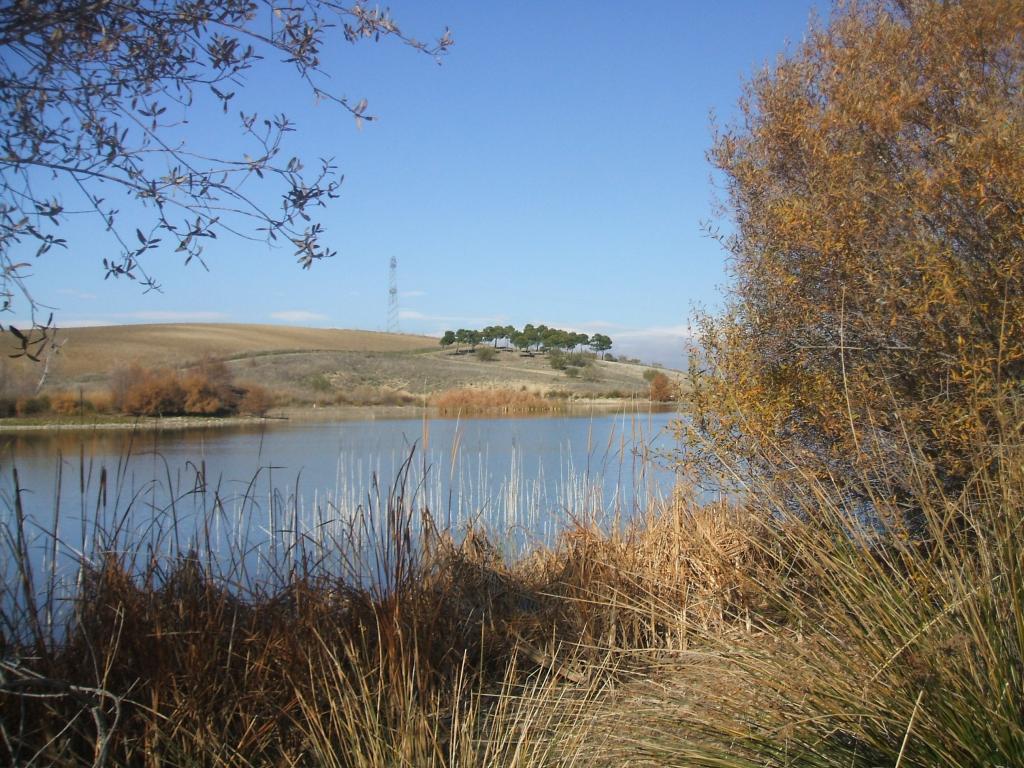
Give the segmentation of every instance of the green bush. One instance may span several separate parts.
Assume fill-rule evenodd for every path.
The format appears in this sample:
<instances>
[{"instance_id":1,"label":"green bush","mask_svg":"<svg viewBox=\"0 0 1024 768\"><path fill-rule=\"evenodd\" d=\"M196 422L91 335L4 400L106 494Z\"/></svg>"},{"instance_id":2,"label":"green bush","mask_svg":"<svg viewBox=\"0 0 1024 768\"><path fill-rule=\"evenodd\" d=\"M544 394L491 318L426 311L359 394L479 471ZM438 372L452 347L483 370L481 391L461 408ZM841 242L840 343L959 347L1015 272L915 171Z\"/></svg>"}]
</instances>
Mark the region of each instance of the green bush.
<instances>
[{"instance_id":1,"label":"green bush","mask_svg":"<svg viewBox=\"0 0 1024 768\"><path fill-rule=\"evenodd\" d=\"M326 392L332 389L331 381L325 373L318 373L311 376L307 379L308 386L315 391L320 392Z\"/></svg>"},{"instance_id":2,"label":"green bush","mask_svg":"<svg viewBox=\"0 0 1024 768\"><path fill-rule=\"evenodd\" d=\"M49 411L51 403L49 397L44 395L33 397L25 397L19 398L16 402L15 408L17 416L31 416L43 414Z\"/></svg>"}]
</instances>

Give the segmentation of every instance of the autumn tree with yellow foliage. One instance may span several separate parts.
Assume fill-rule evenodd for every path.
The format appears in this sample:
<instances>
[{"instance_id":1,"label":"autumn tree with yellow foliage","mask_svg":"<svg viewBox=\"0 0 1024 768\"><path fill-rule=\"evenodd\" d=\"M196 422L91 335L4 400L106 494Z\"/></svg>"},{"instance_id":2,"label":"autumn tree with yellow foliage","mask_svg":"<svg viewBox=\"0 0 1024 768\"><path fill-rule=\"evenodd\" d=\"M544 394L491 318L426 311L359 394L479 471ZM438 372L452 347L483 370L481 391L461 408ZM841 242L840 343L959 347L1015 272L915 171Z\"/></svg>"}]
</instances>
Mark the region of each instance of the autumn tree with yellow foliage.
<instances>
[{"instance_id":1,"label":"autumn tree with yellow foliage","mask_svg":"<svg viewBox=\"0 0 1024 768\"><path fill-rule=\"evenodd\" d=\"M956 489L974 469L971 454L1017 426L1006 421L1007 403L1019 402L1024 378L1024 2L1020 0L871 0L838 3L826 25L813 29L795 51L751 79L740 104L740 121L717 131L710 159L723 176L730 233L720 238L730 253L733 282L724 313L699 317L701 350L693 357L687 456L706 467L709 460L768 474L806 473L840 483L855 476L897 487L905 479L887 475L887 458L913 446L949 489Z\"/></svg>"}]
</instances>

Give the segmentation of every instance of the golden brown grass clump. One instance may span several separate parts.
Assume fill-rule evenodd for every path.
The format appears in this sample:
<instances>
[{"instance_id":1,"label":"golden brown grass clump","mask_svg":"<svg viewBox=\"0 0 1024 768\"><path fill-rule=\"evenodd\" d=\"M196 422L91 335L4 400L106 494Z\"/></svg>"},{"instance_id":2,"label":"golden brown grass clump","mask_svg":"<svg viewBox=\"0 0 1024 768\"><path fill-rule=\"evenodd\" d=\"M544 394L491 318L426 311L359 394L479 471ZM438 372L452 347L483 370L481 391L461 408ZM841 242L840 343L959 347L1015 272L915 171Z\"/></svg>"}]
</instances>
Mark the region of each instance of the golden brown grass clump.
<instances>
[{"instance_id":1,"label":"golden brown grass clump","mask_svg":"<svg viewBox=\"0 0 1024 768\"><path fill-rule=\"evenodd\" d=\"M507 389L480 389L464 388L444 391L431 397L430 404L446 415L481 413L514 414L540 413L561 410L565 404L563 400L554 398L546 398L536 392Z\"/></svg>"}]
</instances>

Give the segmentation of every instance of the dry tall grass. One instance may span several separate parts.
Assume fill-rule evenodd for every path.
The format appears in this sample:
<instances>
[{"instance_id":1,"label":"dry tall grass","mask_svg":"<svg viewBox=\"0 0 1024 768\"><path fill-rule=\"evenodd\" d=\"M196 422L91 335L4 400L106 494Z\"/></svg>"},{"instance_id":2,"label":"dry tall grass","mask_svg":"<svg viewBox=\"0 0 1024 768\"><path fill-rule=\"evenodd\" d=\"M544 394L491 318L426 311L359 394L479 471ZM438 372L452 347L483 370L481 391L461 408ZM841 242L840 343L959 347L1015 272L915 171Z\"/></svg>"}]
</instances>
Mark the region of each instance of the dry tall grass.
<instances>
[{"instance_id":1,"label":"dry tall grass","mask_svg":"<svg viewBox=\"0 0 1024 768\"><path fill-rule=\"evenodd\" d=\"M444 391L431 397L429 402L443 415L474 414L482 413L513 414L543 413L561 410L565 408L564 398L546 398L537 392L507 389L480 389L462 388Z\"/></svg>"},{"instance_id":2,"label":"dry tall grass","mask_svg":"<svg viewBox=\"0 0 1024 768\"><path fill-rule=\"evenodd\" d=\"M15 493L6 540L12 567L3 589L1 694L3 759L14 764L419 765L977 766L1019 764L1024 753L1024 529L1024 446L1012 430L999 445L978 447L976 480L958 497L946 497L921 452L905 445L902 471L916 483L923 527L906 529L907 514L872 480L867 507L840 487L809 481L780 495L777 483L709 504L682 490L656 512L621 529L605 530L583 518L554 544L509 563L481 532L457 538L436 528L428 512L414 507L403 475L372 499L341 537L314 543L291 537L258 578L244 550L224 554L194 541L169 561L109 530L100 532L103 556L83 565L73 609L60 616L24 547L29 528ZM1018 406L1008 403L1006 424L1020 422Z\"/></svg>"},{"instance_id":3,"label":"dry tall grass","mask_svg":"<svg viewBox=\"0 0 1024 768\"><path fill-rule=\"evenodd\" d=\"M314 542L281 534L284 553L259 555L270 567L257 575L244 541L231 551L215 550L208 531L221 524L216 506L186 545L162 547L177 531L136 537L113 525L95 529L90 557L81 561L71 608L62 612L52 574L40 577L28 548L33 521L25 519L16 474L9 523L9 569L1 597L0 698L4 759L14 763L79 764L214 764L450 765L572 763L590 698L600 696L609 678L609 649L625 643L654 643L665 628L635 611L636 591L675 600L683 581L708 604L692 609L704 613L713 602L698 576L712 566L687 567L674 586L662 586L654 576L673 555L649 551L666 537L641 526L612 536L582 521L555 547L509 563L480 530L456 537L436 528L428 511L412 507L406 466L391 488L380 490L338 536ZM669 518L680 531L693 511L678 503Z\"/></svg>"},{"instance_id":4,"label":"dry tall grass","mask_svg":"<svg viewBox=\"0 0 1024 768\"><path fill-rule=\"evenodd\" d=\"M900 497L872 482L858 489L871 501L865 506L843 486L806 481L781 490L777 484L753 487L731 506L733 517L712 516L714 529L695 521L683 535L671 536L671 516L650 531L657 542L689 542L699 553L700 574L697 583L712 591L711 612L690 613L694 595L680 578L676 559L658 571L654 582L632 589L634 616L651 616L660 642L618 639L608 647L633 662L634 672L614 694L590 701L589 733L580 759L591 765L800 766L1011 766L1024 762L1024 594L1024 448L1019 437L1020 403L1003 406L1009 429L1000 443L976 448L973 481L957 496L950 496L921 451L906 445L900 469L916 488L918 526L908 529L906 509L893 500ZM595 602L604 607L617 605L606 593ZM672 586L683 594L664 599ZM629 568L628 560L615 558L618 567Z\"/></svg>"}]
</instances>

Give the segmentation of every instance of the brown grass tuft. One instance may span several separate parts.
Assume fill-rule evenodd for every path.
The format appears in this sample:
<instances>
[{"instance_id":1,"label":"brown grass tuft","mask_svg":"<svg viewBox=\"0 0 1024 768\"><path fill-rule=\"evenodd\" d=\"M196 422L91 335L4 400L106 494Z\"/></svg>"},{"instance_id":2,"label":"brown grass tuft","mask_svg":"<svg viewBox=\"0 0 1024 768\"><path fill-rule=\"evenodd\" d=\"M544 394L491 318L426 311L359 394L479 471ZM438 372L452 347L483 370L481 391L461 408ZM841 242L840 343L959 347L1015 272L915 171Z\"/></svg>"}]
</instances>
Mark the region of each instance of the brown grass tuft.
<instances>
[{"instance_id":1,"label":"brown grass tuft","mask_svg":"<svg viewBox=\"0 0 1024 768\"><path fill-rule=\"evenodd\" d=\"M560 410L564 408L564 402L556 399L546 398L534 392L505 389L457 389L446 391L433 396L429 403L445 415L476 413L492 413L509 414L540 413Z\"/></svg>"}]
</instances>

